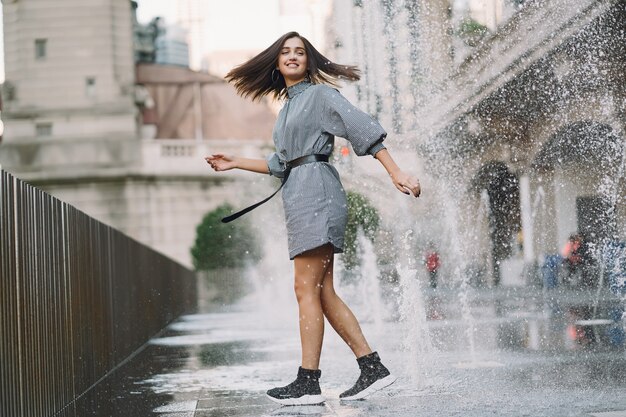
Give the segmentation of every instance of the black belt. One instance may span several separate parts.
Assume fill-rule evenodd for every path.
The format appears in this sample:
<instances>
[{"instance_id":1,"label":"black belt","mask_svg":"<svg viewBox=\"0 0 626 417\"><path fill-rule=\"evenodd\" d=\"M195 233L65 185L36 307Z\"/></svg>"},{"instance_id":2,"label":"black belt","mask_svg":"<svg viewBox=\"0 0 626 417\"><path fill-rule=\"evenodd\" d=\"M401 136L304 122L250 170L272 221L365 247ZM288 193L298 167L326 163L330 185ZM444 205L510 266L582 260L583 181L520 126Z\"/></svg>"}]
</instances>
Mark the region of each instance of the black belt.
<instances>
[{"instance_id":1,"label":"black belt","mask_svg":"<svg viewBox=\"0 0 626 417\"><path fill-rule=\"evenodd\" d=\"M328 162L329 158L328 155L320 154L313 154L300 157L287 162L286 169L279 188L275 192L265 199L246 208L226 217L221 220L224 224L230 222L242 216L268 201L280 191L285 184L289 176L291 169L306 164L316 162Z\"/></svg>"}]
</instances>

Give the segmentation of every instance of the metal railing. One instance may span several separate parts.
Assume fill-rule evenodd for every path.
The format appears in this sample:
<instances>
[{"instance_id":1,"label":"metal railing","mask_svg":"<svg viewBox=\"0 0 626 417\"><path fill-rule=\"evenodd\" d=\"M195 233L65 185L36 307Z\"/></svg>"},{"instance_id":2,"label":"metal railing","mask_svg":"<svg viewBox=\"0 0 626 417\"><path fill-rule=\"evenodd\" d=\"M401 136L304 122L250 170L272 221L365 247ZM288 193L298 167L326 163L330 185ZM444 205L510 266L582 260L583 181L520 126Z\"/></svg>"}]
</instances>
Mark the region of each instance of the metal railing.
<instances>
[{"instance_id":1,"label":"metal railing","mask_svg":"<svg viewBox=\"0 0 626 417\"><path fill-rule=\"evenodd\" d=\"M193 272L114 229L99 222L71 206L27 184L4 171L0 173L0 417L77 416L73 403L85 395L126 359L138 351L148 340L181 314L195 310L196 301L196 278Z\"/></svg>"}]
</instances>

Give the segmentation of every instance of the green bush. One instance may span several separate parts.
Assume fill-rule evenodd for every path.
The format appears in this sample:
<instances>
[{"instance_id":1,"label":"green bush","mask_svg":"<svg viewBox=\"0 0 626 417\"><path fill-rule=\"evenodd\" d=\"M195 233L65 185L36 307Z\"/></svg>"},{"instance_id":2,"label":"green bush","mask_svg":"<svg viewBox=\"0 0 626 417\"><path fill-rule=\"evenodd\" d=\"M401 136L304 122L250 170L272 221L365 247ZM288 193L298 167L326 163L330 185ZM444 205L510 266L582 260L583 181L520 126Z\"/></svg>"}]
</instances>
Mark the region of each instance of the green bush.
<instances>
[{"instance_id":1,"label":"green bush","mask_svg":"<svg viewBox=\"0 0 626 417\"><path fill-rule=\"evenodd\" d=\"M357 251L357 233L359 226L363 229L365 236L371 240L373 240L379 226L380 220L378 212L364 196L355 192L347 192L348 213L348 217L344 241L344 251L342 257L345 268L350 270L357 266L359 262Z\"/></svg>"},{"instance_id":2,"label":"green bush","mask_svg":"<svg viewBox=\"0 0 626 417\"><path fill-rule=\"evenodd\" d=\"M478 45L483 38L489 33L489 29L485 26L473 20L468 18L463 20L460 25L458 32L459 36L463 39L466 44L473 47Z\"/></svg>"},{"instance_id":3,"label":"green bush","mask_svg":"<svg viewBox=\"0 0 626 417\"><path fill-rule=\"evenodd\" d=\"M223 204L205 215L201 222L196 229L196 239L191 251L194 266L197 271L202 271L225 268L233 268L242 267L251 262L258 262L261 257L261 252L254 234L245 219L240 219L230 223L222 223L221 219L233 212L233 208L228 204Z\"/></svg>"}]
</instances>

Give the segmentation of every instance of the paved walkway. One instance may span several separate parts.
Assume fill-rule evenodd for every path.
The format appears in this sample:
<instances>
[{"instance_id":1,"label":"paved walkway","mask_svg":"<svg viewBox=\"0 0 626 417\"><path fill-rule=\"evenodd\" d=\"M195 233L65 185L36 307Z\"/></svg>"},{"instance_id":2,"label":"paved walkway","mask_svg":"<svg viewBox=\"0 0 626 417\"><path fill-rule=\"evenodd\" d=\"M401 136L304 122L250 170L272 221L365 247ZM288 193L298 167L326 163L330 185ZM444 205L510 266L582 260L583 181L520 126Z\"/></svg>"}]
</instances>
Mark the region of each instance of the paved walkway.
<instances>
[{"instance_id":1,"label":"paved walkway","mask_svg":"<svg viewBox=\"0 0 626 417\"><path fill-rule=\"evenodd\" d=\"M576 348L550 352L496 347L503 336L501 323L477 319L473 334L456 321L432 321L427 325L434 340L416 340L411 350L405 348L418 333L397 322L364 323L364 332L399 379L394 385L364 401L345 403L338 400L338 393L352 385L358 375L356 363L342 341L328 327L322 358L322 390L327 400L324 406L281 407L269 401L263 394L268 388L289 383L294 378L299 362L299 347L296 322L284 319L296 315L296 310L259 312L253 304L243 304L236 308L181 318L91 395L80 403L94 415L113 417L194 417L300 415L358 417L397 416L579 416L626 417L626 354L623 350Z\"/></svg>"}]
</instances>

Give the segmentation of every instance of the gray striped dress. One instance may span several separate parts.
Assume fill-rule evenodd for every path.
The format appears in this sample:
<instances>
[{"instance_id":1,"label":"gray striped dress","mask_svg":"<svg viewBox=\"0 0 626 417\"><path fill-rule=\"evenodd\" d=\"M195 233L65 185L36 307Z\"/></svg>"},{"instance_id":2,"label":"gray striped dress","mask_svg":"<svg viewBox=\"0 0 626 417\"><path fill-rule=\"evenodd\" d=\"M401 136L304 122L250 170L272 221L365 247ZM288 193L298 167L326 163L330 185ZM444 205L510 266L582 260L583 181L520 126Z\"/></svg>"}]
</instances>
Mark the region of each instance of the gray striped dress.
<instances>
[{"instance_id":1,"label":"gray striped dress","mask_svg":"<svg viewBox=\"0 0 626 417\"><path fill-rule=\"evenodd\" d=\"M355 107L335 89L323 84L313 84L306 80L288 88L288 99L279 114L273 132L273 140L277 151L267 157L270 175L283 178L287 161L311 154L331 154L334 144L334 136L343 137L350 142L355 153L360 156L368 154L373 155L384 147L382 142L386 136L386 132L375 119ZM335 253L342 253L347 219L347 201L338 173L331 164L323 162L315 162L293 168L282 191L283 203L286 221L290 259L308 250L330 243L334 246Z\"/></svg>"}]
</instances>

